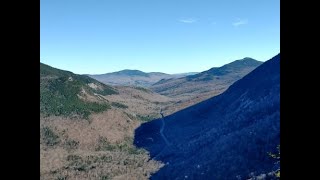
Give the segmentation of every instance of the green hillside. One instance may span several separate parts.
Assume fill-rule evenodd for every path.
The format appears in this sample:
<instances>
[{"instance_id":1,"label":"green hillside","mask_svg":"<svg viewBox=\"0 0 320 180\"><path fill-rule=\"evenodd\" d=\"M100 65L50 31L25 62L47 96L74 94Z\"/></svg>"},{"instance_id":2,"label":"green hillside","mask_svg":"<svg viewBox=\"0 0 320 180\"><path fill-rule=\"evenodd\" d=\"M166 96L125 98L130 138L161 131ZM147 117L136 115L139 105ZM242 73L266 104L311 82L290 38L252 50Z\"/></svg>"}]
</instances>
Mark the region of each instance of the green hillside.
<instances>
[{"instance_id":1,"label":"green hillside","mask_svg":"<svg viewBox=\"0 0 320 180\"><path fill-rule=\"evenodd\" d=\"M40 113L47 115L61 115L66 116L75 115L79 115L86 118L93 112L99 112L109 109L110 105L104 101L99 101L99 95L107 95L118 94L117 90L111 87L101 83L89 77L81 75L77 75L70 72L57 69L44 64L40 62ZM91 102L83 100L78 96L83 92L91 96L96 97L97 102Z\"/></svg>"}]
</instances>

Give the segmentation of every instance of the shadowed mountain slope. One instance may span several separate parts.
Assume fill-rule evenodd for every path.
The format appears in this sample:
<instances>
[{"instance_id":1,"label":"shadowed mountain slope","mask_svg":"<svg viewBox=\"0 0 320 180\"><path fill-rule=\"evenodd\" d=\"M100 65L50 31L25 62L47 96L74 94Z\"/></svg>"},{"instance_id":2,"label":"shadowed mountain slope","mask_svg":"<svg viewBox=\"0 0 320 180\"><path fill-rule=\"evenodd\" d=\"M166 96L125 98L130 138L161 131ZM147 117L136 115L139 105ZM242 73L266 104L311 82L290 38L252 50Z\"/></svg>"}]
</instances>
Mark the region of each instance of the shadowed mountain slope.
<instances>
[{"instance_id":1,"label":"shadowed mountain slope","mask_svg":"<svg viewBox=\"0 0 320 180\"><path fill-rule=\"evenodd\" d=\"M151 179L223 179L229 180L238 179L248 179L250 174L260 175L274 171L278 167L274 164L274 160L267 154L275 151L280 142L280 53L229 87L224 93L166 117L142 124L135 132L135 138L134 142L137 147L142 147L149 151L152 158L163 162L167 164L151 177ZM228 70L222 70L217 73L224 74ZM196 74L191 79L199 78ZM210 71L217 71L215 68Z\"/></svg>"}]
</instances>

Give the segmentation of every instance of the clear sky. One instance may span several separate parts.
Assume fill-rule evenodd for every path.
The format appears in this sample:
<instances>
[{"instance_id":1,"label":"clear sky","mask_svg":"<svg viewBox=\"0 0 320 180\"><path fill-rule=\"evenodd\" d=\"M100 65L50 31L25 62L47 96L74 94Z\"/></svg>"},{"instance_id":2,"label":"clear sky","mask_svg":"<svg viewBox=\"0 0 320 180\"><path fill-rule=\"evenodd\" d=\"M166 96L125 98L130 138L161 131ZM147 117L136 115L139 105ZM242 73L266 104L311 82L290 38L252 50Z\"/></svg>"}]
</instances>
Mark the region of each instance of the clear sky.
<instances>
[{"instance_id":1,"label":"clear sky","mask_svg":"<svg viewBox=\"0 0 320 180\"><path fill-rule=\"evenodd\" d=\"M268 60L280 52L280 0L40 0L40 61L51 66L81 74L98 74L128 69L136 69L148 72L178 73L187 72L198 72L223 65L232 61L246 57L250 57L262 61Z\"/></svg>"}]
</instances>

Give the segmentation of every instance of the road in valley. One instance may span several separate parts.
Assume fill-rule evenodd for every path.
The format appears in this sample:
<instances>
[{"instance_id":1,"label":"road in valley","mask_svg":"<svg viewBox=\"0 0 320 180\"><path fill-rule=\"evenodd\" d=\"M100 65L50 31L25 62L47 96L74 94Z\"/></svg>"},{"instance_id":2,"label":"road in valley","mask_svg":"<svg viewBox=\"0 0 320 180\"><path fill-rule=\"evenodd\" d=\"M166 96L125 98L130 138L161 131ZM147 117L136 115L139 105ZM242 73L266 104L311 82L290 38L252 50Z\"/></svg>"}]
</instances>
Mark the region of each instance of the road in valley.
<instances>
[{"instance_id":1,"label":"road in valley","mask_svg":"<svg viewBox=\"0 0 320 180\"><path fill-rule=\"evenodd\" d=\"M163 139L168 147L169 145L170 147L170 143L167 139L163 132L163 131L165 127L165 125L164 116L162 112L162 108L160 112L160 113L162 117L161 121L162 123L162 125L160 129L160 134Z\"/></svg>"}]
</instances>

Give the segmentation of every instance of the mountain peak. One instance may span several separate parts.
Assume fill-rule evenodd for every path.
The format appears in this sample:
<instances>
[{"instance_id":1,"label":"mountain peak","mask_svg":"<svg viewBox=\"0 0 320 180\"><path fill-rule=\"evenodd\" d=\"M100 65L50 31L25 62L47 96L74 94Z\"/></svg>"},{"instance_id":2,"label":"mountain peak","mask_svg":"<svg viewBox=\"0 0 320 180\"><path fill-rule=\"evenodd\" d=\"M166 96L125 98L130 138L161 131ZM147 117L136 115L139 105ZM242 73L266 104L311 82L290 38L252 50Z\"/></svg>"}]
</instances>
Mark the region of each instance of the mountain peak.
<instances>
[{"instance_id":1,"label":"mountain peak","mask_svg":"<svg viewBox=\"0 0 320 180\"><path fill-rule=\"evenodd\" d=\"M126 69L122 70L117 72L142 72L142 71L134 69Z\"/></svg>"},{"instance_id":2,"label":"mountain peak","mask_svg":"<svg viewBox=\"0 0 320 180\"><path fill-rule=\"evenodd\" d=\"M204 79L208 79L210 80L212 76L220 76L228 74L233 72L239 72L249 68L249 69L253 69L257 67L263 63L261 62L249 57L245 57L245 58L233 61L220 67L214 67L208 70L201 73L195 75L187 76L190 79L198 78L202 76L206 76L205 77ZM206 77L208 76L209 78Z\"/></svg>"},{"instance_id":3,"label":"mountain peak","mask_svg":"<svg viewBox=\"0 0 320 180\"><path fill-rule=\"evenodd\" d=\"M256 60L250 57L245 57L242 59L241 60L245 61L252 60L256 61Z\"/></svg>"},{"instance_id":4,"label":"mountain peak","mask_svg":"<svg viewBox=\"0 0 320 180\"><path fill-rule=\"evenodd\" d=\"M237 60L234 61L230 63L223 66L221 67L227 66L231 66L229 67L236 66L258 66L262 64L262 62L249 57L245 57L245 58Z\"/></svg>"},{"instance_id":5,"label":"mountain peak","mask_svg":"<svg viewBox=\"0 0 320 180\"><path fill-rule=\"evenodd\" d=\"M117 72L111 73L114 74L121 75L136 76L143 76L147 77L149 76L148 73L146 73L142 71L138 70L125 69Z\"/></svg>"}]
</instances>

